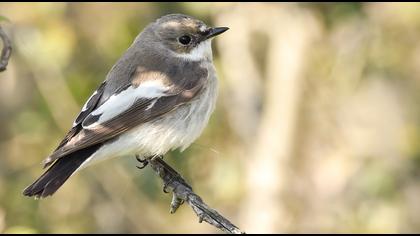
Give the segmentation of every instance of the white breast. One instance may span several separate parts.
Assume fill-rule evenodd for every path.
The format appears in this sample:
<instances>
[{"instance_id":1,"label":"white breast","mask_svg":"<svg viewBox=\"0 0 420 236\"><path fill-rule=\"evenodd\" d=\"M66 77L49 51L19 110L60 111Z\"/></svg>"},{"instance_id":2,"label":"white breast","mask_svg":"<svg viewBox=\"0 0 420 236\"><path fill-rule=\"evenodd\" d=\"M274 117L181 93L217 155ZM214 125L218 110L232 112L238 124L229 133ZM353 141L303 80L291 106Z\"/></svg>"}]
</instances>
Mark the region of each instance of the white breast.
<instances>
[{"instance_id":1,"label":"white breast","mask_svg":"<svg viewBox=\"0 0 420 236\"><path fill-rule=\"evenodd\" d=\"M171 150L179 148L183 151L193 142L199 137L207 124L211 114L214 109L217 96L217 81L212 63L208 62L209 76L208 80L199 95L190 102L179 107L175 110L152 122L143 124L121 135L113 141L106 144L102 147L84 163L79 169L96 162L113 157L124 156L133 156L137 154L144 157L155 155L162 155Z\"/></svg>"}]
</instances>

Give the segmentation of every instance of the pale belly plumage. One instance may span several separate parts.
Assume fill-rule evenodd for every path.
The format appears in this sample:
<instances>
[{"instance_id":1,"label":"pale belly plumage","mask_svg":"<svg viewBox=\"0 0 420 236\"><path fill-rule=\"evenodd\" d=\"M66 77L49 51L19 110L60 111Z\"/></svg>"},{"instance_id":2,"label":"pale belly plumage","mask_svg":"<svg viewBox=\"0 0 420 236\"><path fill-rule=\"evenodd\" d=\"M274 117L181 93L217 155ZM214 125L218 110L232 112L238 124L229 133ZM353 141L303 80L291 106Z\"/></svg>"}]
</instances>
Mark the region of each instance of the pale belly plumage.
<instances>
[{"instance_id":1,"label":"pale belly plumage","mask_svg":"<svg viewBox=\"0 0 420 236\"><path fill-rule=\"evenodd\" d=\"M198 138L206 126L215 106L217 94L217 79L213 76L210 76L205 86L197 97L189 103L182 105L171 112L154 121L143 124L124 133L111 141L106 143L80 166L78 170L90 165L113 157L130 156L138 155L141 157L147 157L155 155L163 155L167 152L179 148L183 151L193 142ZM215 73L209 73L211 75Z\"/></svg>"}]
</instances>

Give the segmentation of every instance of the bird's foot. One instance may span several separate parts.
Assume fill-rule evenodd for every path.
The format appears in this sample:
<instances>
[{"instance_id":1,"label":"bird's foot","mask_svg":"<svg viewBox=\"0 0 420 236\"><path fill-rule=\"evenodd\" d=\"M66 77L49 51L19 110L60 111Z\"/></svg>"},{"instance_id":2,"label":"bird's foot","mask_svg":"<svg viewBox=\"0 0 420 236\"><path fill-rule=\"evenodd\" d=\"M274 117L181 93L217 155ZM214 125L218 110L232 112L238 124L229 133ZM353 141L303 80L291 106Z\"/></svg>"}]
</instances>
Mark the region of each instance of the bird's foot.
<instances>
[{"instance_id":1,"label":"bird's foot","mask_svg":"<svg viewBox=\"0 0 420 236\"><path fill-rule=\"evenodd\" d=\"M177 210L184 202L184 200L177 196L175 192L174 191L170 207L170 213L173 214L177 211Z\"/></svg>"},{"instance_id":2,"label":"bird's foot","mask_svg":"<svg viewBox=\"0 0 420 236\"><path fill-rule=\"evenodd\" d=\"M192 191L192 187L183 179L181 175L176 172L172 167L162 160L161 156L156 156L150 160L152 167L160 166L158 172L162 178L164 183L163 188L163 193L168 193L172 190L173 195L170 208L170 213L175 213L178 208L182 205L187 197L189 191Z\"/></svg>"},{"instance_id":3,"label":"bird's foot","mask_svg":"<svg viewBox=\"0 0 420 236\"><path fill-rule=\"evenodd\" d=\"M139 155L135 155L136 160L142 165L138 166L135 166L139 169L144 169L149 163L149 162L148 158L141 159Z\"/></svg>"},{"instance_id":4,"label":"bird's foot","mask_svg":"<svg viewBox=\"0 0 420 236\"><path fill-rule=\"evenodd\" d=\"M187 196L189 191L192 191L192 187L178 174L175 176L173 176L165 181L164 184L163 188L163 192L168 193L172 190L172 198L170 206L170 212L171 214L175 213L180 206L184 203L188 196ZM169 191L167 190L170 189Z\"/></svg>"}]
</instances>

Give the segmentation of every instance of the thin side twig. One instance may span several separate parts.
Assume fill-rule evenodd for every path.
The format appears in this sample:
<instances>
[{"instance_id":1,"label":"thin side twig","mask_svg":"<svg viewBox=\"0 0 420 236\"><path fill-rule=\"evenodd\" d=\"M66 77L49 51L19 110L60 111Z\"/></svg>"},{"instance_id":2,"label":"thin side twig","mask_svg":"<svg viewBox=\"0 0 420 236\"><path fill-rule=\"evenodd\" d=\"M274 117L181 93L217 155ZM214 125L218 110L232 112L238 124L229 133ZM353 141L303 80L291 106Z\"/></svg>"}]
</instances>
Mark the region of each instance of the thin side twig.
<instances>
[{"instance_id":1,"label":"thin side twig","mask_svg":"<svg viewBox=\"0 0 420 236\"><path fill-rule=\"evenodd\" d=\"M3 43L3 46L0 57L0 72L5 71L11 55L12 49L11 42L10 40L3 30L1 26L0 27L0 37Z\"/></svg>"},{"instance_id":2,"label":"thin side twig","mask_svg":"<svg viewBox=\"0 0 420 236\"><path fill-rule=\"evenodd\" d=\"M210 224L227 233L235 234L239 234L244 233L236 226L216 211L208 206L201 198L201 197L194 193L190 185L188 185L184 179L178 173L159 157L149 159L149 163L152 168L159 176L163 180L164 184L164 191L167 192L169 190L173 192L173 198L171 204L171 208L170 212L173 213L178 209L180 205L184 202L188 203L194 211L198 217L200 223L204 221Z\"/></svg>"}]
</instances>

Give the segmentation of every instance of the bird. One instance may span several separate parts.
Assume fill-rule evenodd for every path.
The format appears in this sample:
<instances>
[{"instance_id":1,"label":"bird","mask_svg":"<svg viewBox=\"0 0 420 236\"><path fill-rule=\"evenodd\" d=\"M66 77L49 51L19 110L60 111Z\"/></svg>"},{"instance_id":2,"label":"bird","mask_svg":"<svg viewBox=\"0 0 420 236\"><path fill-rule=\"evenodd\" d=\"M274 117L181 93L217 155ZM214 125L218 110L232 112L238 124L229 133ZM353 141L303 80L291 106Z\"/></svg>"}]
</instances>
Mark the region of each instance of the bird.
<instances>
[{"instance_id":1,"label":"bird","mask_svg":"<svg viewBox=\"0 0 420 236\"><path fill-rule=\"evenodd\" d=\"M43 169L48 168L40 177L23 190L23 196L43 198L53 195L72 175L88 166L110 158L128 156L135 156L140 160L146 161L156 157L162 158L165 153L178 149L183 152L200 136L215 108L218 91L218 82L213 60L211 42L214 37L228 30L228 27L210 27L200 20L190 16L176 13L162 16L147 25L137 36L129 47L111 68L104 80L88 99L75 119L71 128L57 147L43 162Z\"/></svg>"}]
</instances>

